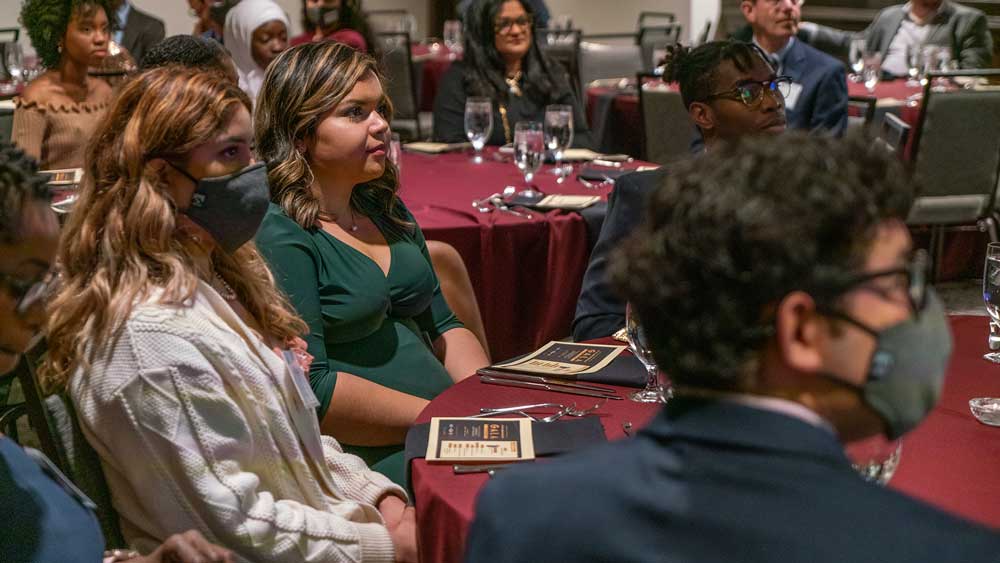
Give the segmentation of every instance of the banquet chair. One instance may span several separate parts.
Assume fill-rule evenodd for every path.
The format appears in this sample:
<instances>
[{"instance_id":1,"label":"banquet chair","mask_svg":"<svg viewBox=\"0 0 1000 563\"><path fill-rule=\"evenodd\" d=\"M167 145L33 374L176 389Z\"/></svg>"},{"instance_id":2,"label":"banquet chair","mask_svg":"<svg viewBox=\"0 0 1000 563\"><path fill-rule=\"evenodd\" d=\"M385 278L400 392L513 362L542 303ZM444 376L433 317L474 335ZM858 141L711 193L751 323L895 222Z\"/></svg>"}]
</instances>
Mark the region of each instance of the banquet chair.
<instances>
[{"instance_id":1,"label":"banquet chair","mask_svg":"<svg viewBox=\"0 0 1000 563\"><path fill-rule=\"evenodd\" d=\"M630 78L643 69L641 49L637 42L637 35L632 33L588 35L581 37L580 54L580 76L581 84L585 89L593 80Z\"/></svg>"},{"instance_id":2,"label":"banquet chair","mask_svg":"<svg viewBox=\"0 0 1000 563\"><path fill-rule=\"evenodd\" d=\"M997 230L996 197L1000 182L1000 90L957 89L937 92L932 86L936 79L952 79L960 77L1000 78L1000 69L929 72L914 138L912 163L915 175L922 180L923 190L911 208L907 223L931 227L931 243L936 270L943 254L943 230L973 226L988 233L991 241L998 241Z\"/></svg>"},{"instance_id":3,"label":"banquet chair","mask_svg":"<svg viewBox=\"0 0 1000 563\"><path fill-rule=\"evenodd\" d=\"M580 55L581 31L574 29L565 30L549 29L537 29L536 34L538 44L542 52L561 64L569 75L571 84L578 99L581 97L580 66Z\"/></svg>"},{"instance_id":4,"label":"banquet chair","mask_svg":"<svg viewBox=\"0 0 1000 563\"><path fill-rule=\"evenodd\" d=\"M848 131L868 129L873 121L876 111L877 98L870 96L849 96L848 101Z\"/></svg>"},{"instance_id":5,"label":"banquet chair","mask_svg":"<svg viewBox=\"0 0 1000 563\"><path fill-rule=\"evenodd\" d=\"M880 134L879 136L886 145L902 159L910 136L911 129L910 125L894 114L886 112L883 117Z\"/></svg>"},{"instance_id":6,"label":"banquet chair","mask_svg":"<svg viewBox=\"0 0 1000 563\"><path fill-rule=\"evenodd\" d=\"M391 126L394 132L400 132L403 140L418 140L423 138L423 128L421 124L414 67L412 60L410 37L408 33L388 32L375 34L383 72L386 78L386 93L392 102L394 110Z\"/></svg>"},{"instance_id":7,"label":"banquet chair","mask_svg":"<svg viewBox=\"0 0 1000 563\"><path fill-rule=\"evenodd\" d=\"M642 85L639 89L639 102L643 135L643 160L665 165L690 156L690 137L694 126L684 105L679 91L656 86L663 84L655 74L641 73L637 75L637 84Z\"/></svg>"},{"instance_id":8,"label":"banquet chair","mask_svg":"<svg viewBox=\"0 0 1000 563\"><path fill-rule=\"evenodd\" d=\"M652 69L657 66L665 55L668 47L680 42L682 27L678 22L666 25L640 28L638 39L642 55L642 61L645 69Z\"/></svg>"},{"instance_id":9,"label":"banquet chair","mask_svg":"<svg viewBox=\"0 0 1000 563\"><path fill-rule=\"evenodd\" d=\"M20 34L20 29L16 27L11 28L0 28L0 42L18 42Z\"/></svg>"}]
</instances>

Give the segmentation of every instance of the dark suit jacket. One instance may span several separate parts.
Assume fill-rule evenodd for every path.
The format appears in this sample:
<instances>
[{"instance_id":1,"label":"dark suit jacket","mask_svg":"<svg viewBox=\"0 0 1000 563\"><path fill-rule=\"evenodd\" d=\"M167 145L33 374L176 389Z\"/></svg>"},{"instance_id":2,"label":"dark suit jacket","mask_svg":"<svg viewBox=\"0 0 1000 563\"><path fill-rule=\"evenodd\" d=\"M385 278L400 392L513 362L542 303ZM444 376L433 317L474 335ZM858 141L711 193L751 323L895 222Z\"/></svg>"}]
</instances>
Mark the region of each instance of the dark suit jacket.
<instances>
[{"instance_id":1,"label":"dark suit jacket","mask_svg":"<svg viewBox=\"0 0 1000 563\"><path fill-rule=\"evenodd\" d=\"M574 339L580 341L609 336L625 325L625 302L613 291L607 278L610 258L612 253L632 230L642 217L645 201L649 194L662 183L666 173L664 167L656 170L631 173L619 177L609 198L606 218L603 223L598 240L592 252L584 278L572 328Z\"/></svg>"},{"instance_id":2,"label":"dark suit jacket","mask_svg":"<svg viewBox=\"0 0 1000 563\"><path fill-rule=\"evenodd\" d=\"M962 68L985 68L991 66L992 48L992 37L988 28L986 16L982 11L944 0L925 43L949 47ZM903 4L883 9L865 32L865 38L869 50L877 50L884 57L906 14Z\"/></svg>"},{"instance_id":3,"label":"dark suit jacket","mask_svg":"<svg viewBox=\"0 0 1000 563\"><path fill-rule=\"evenodd\" d=\"M791 77L793 82L801 86L801 91L792 104L794 95L786 99L786 117L789 128L811 131L825 130L837 135L842 135L846 129L848 97L844 64L836 59L801 41L795 41L790 49L784 56L782 74Z\"/></svg>"},{"instance_id":4,"label":"dark suit jacket","mask_svg":"<svg viewBox=\"0 0 1000 563\"><path fill-rule=\"evenodd\" d=\"M467 541L467 563L586 561L597 562L678 562L884 563L997 562L1000 539L996 532L964 521L896 491L863 481L853 469L833 433L785 415L729 403L676 398L634 439L616 442L547 462L504 470L482 490Z\"/></svg>"},{"instance_id":5,"label":"dark suit jacket","mask_svg":"<svg viewBox=\"0 0 1000 563\"><path fill-rule=\"evenodd\" d=\"M141 61L146 51L151 47L165 38L165 27L163 21L151 15L141 11L132 5L129 11L128 17L124 27L122 41L123 45L129 52L137 63Z\"/></svg>"}]
</instances>

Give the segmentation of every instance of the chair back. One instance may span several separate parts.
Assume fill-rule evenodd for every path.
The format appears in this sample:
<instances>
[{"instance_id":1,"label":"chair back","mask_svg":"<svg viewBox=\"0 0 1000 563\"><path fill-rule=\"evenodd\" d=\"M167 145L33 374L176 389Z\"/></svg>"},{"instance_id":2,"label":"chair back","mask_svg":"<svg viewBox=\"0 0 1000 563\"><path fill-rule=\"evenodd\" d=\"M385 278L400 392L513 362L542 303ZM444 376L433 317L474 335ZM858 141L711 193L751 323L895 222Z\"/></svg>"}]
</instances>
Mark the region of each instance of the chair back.
<instances>
[{"instance_id":1,"label":"chair back","mask_svg":"<svg viewBox=\"0 0 1000 563\"><path fill-rule=\"evenodd\" d=\"M386 9L384 10L369 10L365 12L368 23L374 33L407 33L412 37L416 37L416 19L408 10L400 9Z\"/></svg>"},{"instance_id":2,"label":"chair back","mask_svg":"<svg viewBox=\"0 0 1000 563\"><path fill-rule=\"evenodd\" d=\"M691 133L694 127L687 110L684 105L679 91L669 88L655 75L640 73L637 78L644 144L642 159L662 165L677 161L690 156Z\"/></svg>"},{"instance_id":3,"label":"chair back","mask_svg":"<svg viewBox=\"0 0 1000 563\"><path fill-rule=\"evenodd\" d=\"M894 114L888 112L884 114L881 128L880 137L885 144L902 159L910 136L911 126Z\"/></svg>"},{"instance_id":4,"label":"chair back","mask_svg":"<svg viewBox=\"0 0 1000 563\"><path fill-rule=\"evenodd\" d=\"M631 77L643 70L642 56L640 47L637 43L637 34L609 34L582 36L580 47L580 75L581 82L584 88L593 80Z\"/></svg>"},{"instance_id":5,"label":"chair back","mask_svg":"<svg viewBox=\"0 0 1000 563\"><path fill-rule=\"evenodd\" d=\"M404 32L376 33L382 69L386 79L386 93L392 102L394 110L393 125L403 125L407 128L412 125L417 138L422 138L419 120L419 107L417 99L417 90L411 50L410 35Z\"/></svg>"},{"instance_id":6,"label":"chair back","mask_svg":"<svg viewBox=\"0 0 1000 563\"><path fill-rule=\"evenodd\" d=\"M567 30L547 29L538 29L535 36L542 52L562 65L568 74L575 94L579 99L582 88L580 80L580 55L581 31L574 29Z\"/></svg>"},{"instance_id":7,"label":"chair back","mask_svg":"<svg viewBox=\"0 0 1000 563\"><path fill-rule=\"evenodd\" d=\"M20 29L16 27L11 28L0 28L0 42L17 42L19 39Z\"/></svg>"},{"instance_id":8,"label":"chair back","mask_svg":"<svg viewBox=\"0 0 1000 563\"><path fill-rule=\"evenodd\" d=\"M657 66L666 55L667 47L680 42L682 27L678 22L654 27L642 27L639 32L638 39L642 55L642 61L645 69L650 70Z\"/></svg>"},{"instance_id":9,"label":"chair back","mask_svg":"<svg viewBox=\"0 0 1000 563\"><path fill-rule=\"evenodd\" d=\"M640 11L637 24L637 29L641 29L648 26L655 26L668 25L676 22L676 14L669 12L647 11Z\"/></svg>"},{"instance_id":10,"label":"chair back","mask_svg":"<svg viewBox=\"0 0 1000 563\"><path fill-rule=\"evenodd\" d=\"M875 116L876 108L877 98L869 96L849 96L848 101L848 130L867 129L871 124Z\"/></svg>"},{"instance_id":11,"label":"chair back","mask_svg":"<svg viewBox=\"0 0 1000 563\"><path fill-rule=\"evenodd\" d=\"M992 90L961 89L936 92L930 85L938 78L977 77L1000 77L1000 68L988 70L929 73L914 143L913 162L916 175L922 180L924 190L914 203L909 219L910 223L937 225L974 223L990 216L993 210L1000 177L1000 91Z\"/></svg>"}]
</instances>

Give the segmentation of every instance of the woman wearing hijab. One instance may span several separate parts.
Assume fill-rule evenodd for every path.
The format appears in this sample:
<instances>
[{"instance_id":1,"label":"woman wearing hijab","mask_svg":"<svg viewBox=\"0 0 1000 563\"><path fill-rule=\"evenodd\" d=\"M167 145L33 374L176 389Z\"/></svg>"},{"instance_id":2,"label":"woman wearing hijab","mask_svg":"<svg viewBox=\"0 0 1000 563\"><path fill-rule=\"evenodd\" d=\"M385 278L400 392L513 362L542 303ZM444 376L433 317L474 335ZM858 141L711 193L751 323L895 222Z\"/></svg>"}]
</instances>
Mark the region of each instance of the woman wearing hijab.
<instances>
[{"instance_id":1,"label":"woman wearing hijab","mask_svg":"<svg viewBox=\"0 0 1000 563\"><path fill-rule=\"evenodd\" d=\"M254 102L264 78L266 68L274 58L288 47L288 32L290 25L289 19L281 7L272 0L243 0L227 14L224 30L224 41L236 65L239 77L239 85L247 94Z\"/></svg>"}]
</instances>

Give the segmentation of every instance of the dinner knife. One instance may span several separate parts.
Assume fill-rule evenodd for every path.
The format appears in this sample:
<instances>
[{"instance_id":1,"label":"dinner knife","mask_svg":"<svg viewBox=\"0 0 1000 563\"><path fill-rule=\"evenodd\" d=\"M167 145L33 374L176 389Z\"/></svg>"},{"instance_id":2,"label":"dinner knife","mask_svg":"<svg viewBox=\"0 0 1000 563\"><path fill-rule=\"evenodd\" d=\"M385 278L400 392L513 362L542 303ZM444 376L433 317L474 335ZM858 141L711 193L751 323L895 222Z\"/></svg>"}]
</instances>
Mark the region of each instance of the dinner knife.
<instances>
[{"instance_id":1,"label":"dinner knife","mask_svg":"<svg viewBox=\"0 0 1000 563\"><path fill-rule=\"evenodd\" d=\"M505 464L470 465L453 465L453 473L457 475L462 474L487 473L492 473L498 470L504 469L510 466L512 464L509 463Z\"/></svg>"},{"instance_id":2,"label":"dinner knife","mask_svg":"<svg viewBox=\"0 0 1000 563\"><path fill-rule=\"evenodd\" d=\"M484 383L498 385L550 391L559 393L570 394L609 399L612 400L622 400L622 398L616 395L584 389L579 389L575 388L538 383L481 375L479 380Z\"/></svg>"},{"instance_id":3,"label":"dinner knife","mask_svg":"<svg viewBox=\"0 0 1000 563\"><path fill-rule=\"evenodd\" d=\"M477 370L478 374L502 378L564 386L569 387L607 393L614 393L614 390L609 388L557 379L540 376L497 370L487 368Z\"/></svg>"}]
</instances>

